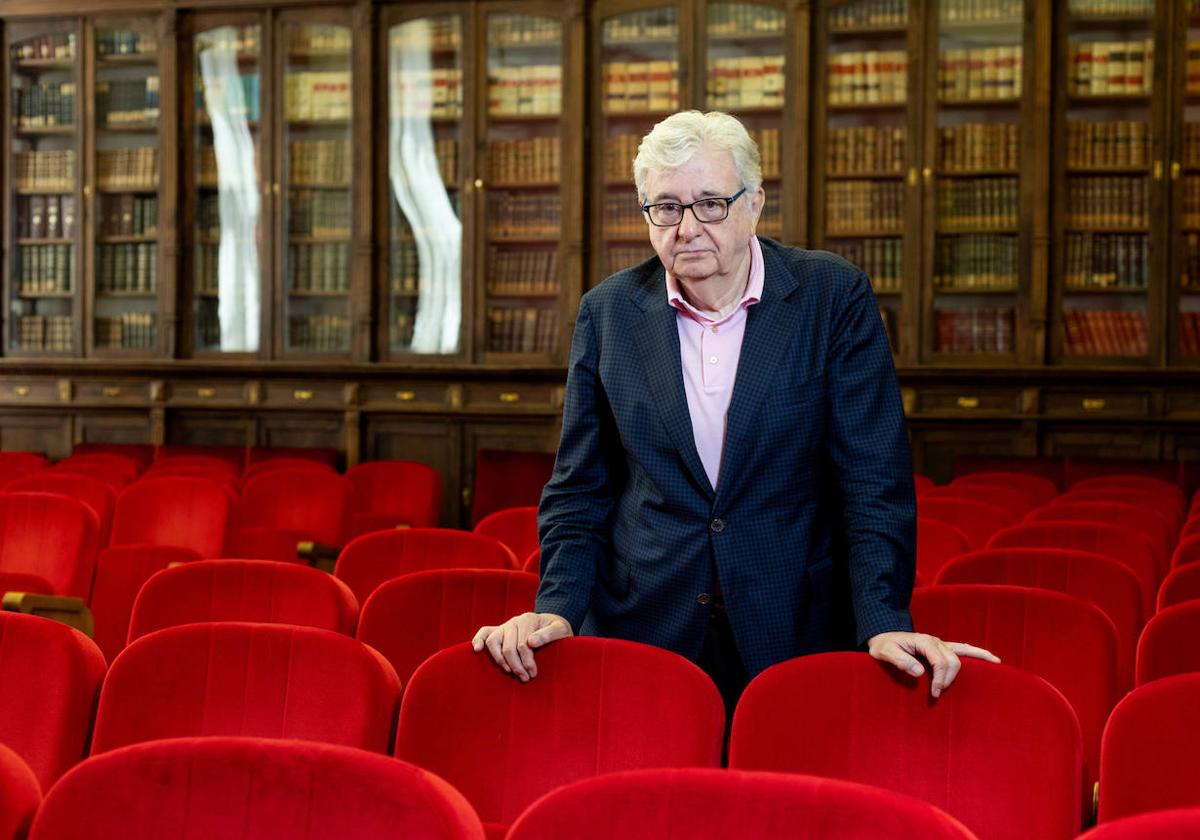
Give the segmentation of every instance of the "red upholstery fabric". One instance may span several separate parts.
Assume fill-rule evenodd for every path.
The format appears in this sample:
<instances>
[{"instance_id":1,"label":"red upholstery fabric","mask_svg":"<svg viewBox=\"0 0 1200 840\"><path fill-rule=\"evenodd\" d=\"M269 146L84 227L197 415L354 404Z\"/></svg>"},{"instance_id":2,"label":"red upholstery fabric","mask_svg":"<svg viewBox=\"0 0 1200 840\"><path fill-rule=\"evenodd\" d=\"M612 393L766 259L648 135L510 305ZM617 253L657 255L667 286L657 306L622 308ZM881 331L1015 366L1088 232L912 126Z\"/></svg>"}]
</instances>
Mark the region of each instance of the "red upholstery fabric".
<instances>
[{"instance_id":1,"label":"red upholstery fabric","mask_svg":"<svg viewBox=\"0 0 1200 840\"><path fill-rule=\"evenodd\" d=\"M472 638L480 626L499 624L516 614L533 610L538 582L536 576L517 571L452 569L417 572L385 582L374 591L363 607L357 638L378 651L390 661L404 685L420 664L437 651Z\"/></svg>"},{"instance_id":2,"label":"red upholstery fabric","mask_svg":"<svg viewBox=\"0 0 1200 840\"><path fill-rule=\"evenodd\" d=\"M330 473L337 473L332 466L317 460L294 457L277 457L258 461L246 467L242 474L245 479L262 473L288 469L312 470Z\"/></svg>"},{"instance_id":3,"label":"red upholstery fabric","mask_svg":"<svg viewBox=\"0 0 1200 840\"><path fill-rule=\"evenodd\" d=\"M555 457L553 453L479 449L476 458L470 520L473 527L489 513L511 507L537 505L544 487L553 472Z\"/></svg>"},{"instance_id":4,"label":"red upholstery fabric","mask_svg":"<svg viewBox=\"0 0 1200 840\"><path fill-rule=\"evenodd\" d=\"M1152 544L1141 534L1119 526L1105 523L1074 521L1039 521L1017 524L996 533L989 542L987 548L1059 548L1084 551L1103 555L1116 560L1131 569L1138 578L1142 594L1143 617L1153 614L1158 581L1158 568Z\"/></svg>"},{"instance_id":5,"label":"red upholstery fabric","mask_svg":"<svg viewBox=\"0 0 1200 840\"><path fill-rule=\"evenodd\" d=\"M1136 681L1138 685L1175 674L1200 672L1200 602L1191 602L1168 607L1152 617L1143 630L1137 646Z\"/></svg>"},{"instance_id":6,"label":"red upholstery fabric","mask_svg":"<svg viewBox=\"0 0 1200 840\"><path fill-rule=\"evenodd\" d=\"M1124 689L1131 687L1137 638L1142 626L1142 595L1137 577L1129 568L1111 558L1092 553L1062 549L1013 548L1009 549L989 549L960 556L943 567L936 580L935 584L1005 584L1050 590L1079 597L1101 609L1113 623L1117 633L1119 685Z\"/></svg>"},{"instance_id":7,"label":"red upholstery fabric","mask_svg":"<svg viewBox=\"0 0 1200 840\"><path fill-rule=\"evenodd\" d=\"M415 672L406 690L400 714L395 755L435 772L462 792L473 805L493 837L499 835L536 798L562 784L608 772L652 767L719 766L724 718L723 704L713 682L694 664L665 650L621 640L581 637L561 640L537 652L538 676L524 685L502 672L486 654L475 655L467 643L436 653Z\"/></svg>"},{"instance_id":8,"label":"red upholstery fabric","mask_svg":"<svg viewBox=\"0 0 1200 840\"><path fill-rule=\"evenodd\" d=\"M155 451L155 461L183 457L204 457L223 460L239 472L244 467L247 457L245 447L239 446L165 444L157 447Z\"/></svg>"},{"instance_id":9,"label":"red upholstery fabric","mask_svg":"<svg viewBox=\"0 0 1200 840\"><path fill-rule=\"evenodd\" d=\"M32 472L42 470L49 466L49 462L46 456L41 453L18 451L0 451L0 470L7 472Z\"/></svg>"},{"instance_id":10,"label":"red upholstery fabric","mask_svg":"<svg viewBox=\"0 0 1200 840\"><path fill-rule=\"evenodd\" d=\"M237 512L238 528L267 528L293 532L305 539L329 546L343 546L343 532L349 507L351 485L345 478L337 474L304 469L274 471L255 475L245 482ZM233 556L246 557L254 556L234 547Z\"/></svg>"},{"instance_id":11,"label":"red upholstery fabric","mask_svg":"<svg viewBox=\"0 0 1200 840\"><path fill-rule=\"evenodd\" d=\"M1192 564L1173 569L1159 588L1157 607L1161 610L1173 605L1187 602L1193 600L1200 600L1200 564Z\"/></svg>"},{"instance_id":12,"label":"red upholstery fabric","mask_svg":"<svg viewBox=\"0 0 1200 840\"><path fill-rule=\"evenodd\" d=\"M1189 537L1200 535L1200 517L1193 512L1184 523L1181 530L1179 537L1181 541Z\"/></svg>"},{"instance_id":13,"label":"red upholstery fabric","mask_svg":"<svg viewBox=\"0 0 1200 840\"><path fill-rule=\"evenodd\" d=\"M1200 754L1200 729L1196 725L1196 712L1200 707L1200 673L1173 676L1147 683L1131 692L1116 706L1106 726L1102 746L1098 817L1101 822L1148 811L1200 806L1200 766L1195 758Z\"/></svg>"},{"instance_id":14,"label":"red upholstery fabric","mask_svg":"<svg viewBox=\"0 0 1200 840\"><path fill-rule=\"evenodd\" d=\"M72 450L72 456L96 454L114 454L134 461L140 464L143 468L153 460L155 447L149 444L102 443L94 442L81 442L73 445Z\"/></svg>"},{"instance_id":15,"label":"red upholstery fabric","mask_svg":"<svg viewBox=\"0 0 1200 840\"><path fill-rule=\"evenodd\" d=\"M1039 506L1048 502L1057 496L1059 492L1058 487L1053 480L1032 473L997 471L980 471L961 475L953 481L953 485L966 486L974 485L997 486L1020 490L1028 495L1035 504Z\"/></svg>"},{"instance_id":16,"label":"red upholstery fabric","mask_svg":"<svg viewBox=\"0 0 1200 840\"><path fill-rule=\"evenodd\" d=\"M231 545L226 554L242 558L295 563L304 562L298 552L299 543L311 540L309 535L300 531L272 528L248 527L239 527Z\"/></svg>"},{"instance_id":17,"label":"red upholstery fabric","mask_svg":"<svg viewBox=\"0 0 1200 840\"><path fill-rule=\"evenodd\" d=\"M350 535L354 536L403 524L412 527L435 527L439 524L443 492L441 475L433 467L414 461L387 460L360 463L347 470L346 477L353 486Z\"/></svg>"},{"instance_id":18,"label":"red upholstery fabric","mask_svg":"<svg viewBox=\"0 0 1200 840\"><path fill-rule=\"evenodd\" d=\"M136 459L122 455L107 453L73 455L57 463L53 469L64 470L75 468L90 468L101 467L120 476L122 485L132 482L143 472L145 465Z\"/></svg>"},{"instance_id":19,"label":"red upholstery fabric","mask_svg":"<svg viewBox=\"0 0 1200 840\"><path fill-rule=\"evenodd\" d=\"M157 479L144 479L129 486L118 497L110 540L111 546L137 544L185 547L195 551L202 557L221 557L232 504L228 491L220 485L201 479L181 477L165 477Z\"/></svg>"},{"instance_id":20,"label":"red upholstery fabric","mask_svg":"<svg viewBox=\"0 0 1200 840\"><path fill-rule=\"evenodd\" d=\"M786 837L795 840L973 840L974 836L959 822L930 804L890 791L844 781L807 776L704 768L668 768L607 774L560 787L535 802L515 821L507 840L542 840L566 836L578 840L659 840L663 838L773 840Z\"/></svg>"},{"instance_id":21,"label":"red upholstery fabric","mask_svg":"<svg viewBox=\"0 0 1200 840\"><path fill-rule=\"evenodd\" d=\"M804 773L873 784L920 798L946 810L983 839L1072 838L1080 826L1080 733L1076 715L1062 695L1039 677L1012 667L965 659L956 682L936 702L929 697L929 677L912 678L859 652L810 655L776 665L759 674L746 689L735 712L730 750L730 767Z\"/></svg>"},{"instance_id":22,"label":"red upholstery fabric","mask_svg":"<svg viewBox=\"0 0 1200 840\"><path fill-rule=\"evenodd\" d=\"M494 539L462 531L426 528L374 532L357 537L344 548L338 558L334 574L348 585L362 605L380 583L399 576L425 570L458 568L473 569L518 569L518 563L511 550Z\"/></svg>"},{"instance_id":23,"label":"red upholstery fabric","mask_svg":"<svg viewBox=\"0 0 1200 840\"><path fill-rule=\"evenodd\" d=\"M992 534L1015 521L1014 516L997 506L984 502L958 498L933 496L927 494L918 500L918 515L925 518L935 519L957 527L967 538L971 549L983 548Z\"/></svg>"},{"instance_id":24,"label":"red upholstery fabric","mask_svg":"<svg viewBox=\"0 0 1200 840\"><path fill-rule=\"evenodd\" d=\"M278 458L296 458L315 461L336 469L339 455L338 450L330 447L263 447L251 446L246 453L246 462L247 466Z\"/></svg>"},{"instance_id":25,"label":"red upholstery fabric","mask_svg":"<svg viewBox=\"0 0 1200 840\"><path fill-rule=\"evenodd\" d=\"M0 743L0 840L24 840L35 813L41 801L41 788L35 775L19 755Z\"/></svg>"},{"instance_id":26,"label":"red upholstery fabric","mask_svg":"<svg viewBox=\"0 0 1200 840\"><path fill-rule=\"evenodd\" d=\"M129 629L129 641L163 628L186 624L216 621L240 621L287 624L320 628L349 635L353 634L359 611L356 599L346 585L324 572L298 564L251 560L207 560L166 569L156 573L144 584L134 604Z\"/></svg>"},{"instance_id":27,"label":"red upholstery fabric","mask_svg":"<svg viewBox=\"0 0 1200 840\"><path fill-rule=\"evenodd\" d=\"M1177 840L1200 837L1200 807L1157 811L1115 820L1099 825L1081 836L1078 840Z\"/></svg>"},{"instance_id":28,"label":"red upholstery fabric","mask_svg":"<svg viewBox=\"0 0 1200 840\"><path fill-rule=\"evenodd\" d=\"M1084 764L1084 789L1087 803L1091 803L1092 783L1098 778L1100 742L1106 718L1119 697L1116 629L1099 608L1073 596L1046 590L1000 585L951 585L924 588L913 593L911 608L915 628L943 639L968 641L994 652L1005 664L1037 674L1059 690L1073 706L1081 726Z\"/></svg>"},{"instance_id":29,"label":"red upholstery fabric","mask_svg":"<svg viewBox=\"0 0 1200 840\"><path fill-rule=\"evenodd\" d=\"M264 840L374 840L378 838L428 838L432 840L480 840L484 835L478 819L464 798L443 781L421 769L387 757L345 747L254 738L176 738L127 747L86 760L50 792L35 821L30 840L91 840L98 837L150 840L168 837L211 838L260 838Z\"/></svg>"},{"instance_id":30,"label":"red upholstery fabric","mask_svg":"<svg viewBox=\"0 0 1200 840\"><path fill-rule=\"evenodd\" d=\"M21 492L3 494L0 498L0 575L11 574L40 578L47 585L36 590L50 594L72 596L87 599L90 591L98 547L98 520L82 502L59 495Z\"/></svg>"},{"instance_id":31,"label":"red upholstery fabric","mask_svg":"<svg viewBox=\"0 0 1200 840\"><path fill-rule=\"evenodd\" d=\"M200 554L189 548L169 546L138 545L108 546L98 557L90 604L95 625L94 640L110 663L126 644L130 619L135 599L143 584L155 573L173 564L191 562L201 559Z\"/></svg>"},{"instance_id":32,"label":"red upholstery fabric","mask_svg":"<svg viewBox=\"0 0 1200 840\"><path fill-rule=\"evenodd\" d=\"M941 568L951 559L970 550L970 544L967 536L956 526L937 519L918 515L917 522L917 576L923 584L931 583Z\"/></svg>"},{"instance_id":33,"label":"red upholstery fabric","mask_svg":"<svg viewBox=\"0 0 1200 840\"><path fill-rule=\"evenodd\" d=\"M937 486L932 478L919 473L913 473L914 490L917 495L921 495Z\"/></svg>"},{"instance_id":34,"label":"red upholstery fabric","mask_svg":"<svg viewBox=\"0 0 1200 840\"><path fill-rule=\"evenodd\" d=\"M1167 517L1154 510L1135 505L1115 502L1085 501L1075 502L1068 493L1048 505L1030 514L1025 521L1029 522L1046 521L1077 521L1106 523L1119 526L1143 534L1154 548L1156 563L1160 576L1165 575L1173 545L1174 531Z\"/></svg>"},{"instance_id":35,"label":"red upholstery fabric","mask_svg":"<svg viewBox=\"0 0 1200 840\"><path fill-rule=\"evenodd\" d=\"M531 552L524 560L522 564L523 571L536 575L540 575L540 548Z\"/></svg>"},{"instance_id":36,"label":"red upholstery fabric","mask_svg":"<svg viewBox=\"0 0 1200 840\"><path fill-rule=\"evenodd\" d=\"M150 476L157 472L188 468L206 470L215 473L237 477L240 473L240 467L230 459L214 455L194 454L181 454L179 455L162 455L146 469L145 475Z\"/></svg>"},{"instance_id":37,"label":"red upholstery fabric","mask_svg":"<svg viewBox=\"0 0 1200 840\"><path fill-rule=\"evenodd\" d=\"M80 501L95 514L99 528L99 544L104 545L107 541L117 494L109 485L84 475L57 472L46 470L25 475L5 485L4 492L42 492L66 496Z\"/></svg>"},{"instance_id":38,"label":"red upholstery fabric","mask_svg":"<svg viewBox=\"0 0 1200 840\"><path fill-rule=\"evenodd\" d=\"M1182 539L1176 547L1171 557L1171 569L1178 568L1190 564L1200 562L1200 532L1189 535Z\"/></svg>"},{"instance_id":39,"label":"red upholstery fabric","mask_svg":"<svg viewBox=\"0 0 1200 840\"><path fill-rule=\"evenodd\" d=\"M1132 478L1139 479L1154 479L1167 484L1174 484L1178 477L1178 465L1173 461L1122 459L1069 457L1066 464L1065 477L1065 487L1072 487L1090 479Z\"/></svg>"},{"instance_id":40,"label":"red upholstery fabric","mask_svg":"<svg viewBox=\"0 0 1200 840\"><path fill-rule=\"evenodd\" d=\"M0 612L0 741L20 755L36 776L44 790L68 768L82 758L86 751L88 729L105 669L104 659L96 645L80 632L52 620L18 613Z\"/></svg>"},{"instance_id":41,"label":"red upholstery fabric","mask_svg":"<svg viewBox=\"0 0 1200 840\"><path fill-rule=\"evenodd\" d=\"M1149 509L1169 523L1173 533L1178 531L1184 520L1186 511L1180 494L1168 495L1157 490L1138 487L1108 486L1078 486L1058 497L1054 501L1104 501L1131 504L1143 509Z\"/></svg>"},{"instance_id":42,"label":"red upholstery fabric","mask_svg":"<svg viewBox=\"0 0 1200 840\"><path fill-rule=\"evenodd\" d=\"M134 477L123 471L113 471L109 466L89 460L81 462L72 460L64 460L47 471L53 474L63 474L80 475L88 477L103 483L119 494L120 490L132 482ZM135 465L130 465L128 469L136 469Z\"/></svg>"},{"instance_id":43,"label":"red upholstery fabric","mask_svg":"<svg viewBox=\"0 0 1200 840\"><path fill-rule=\"evenodd\" d=\"M1182 490L1175 479L1177 475L1177 468L1173 463L1149 462L1144 463L1145 472L1124 470L1122 462L1116 462L1116 469L1098 471L1090 467L1081 468L1076 461L1072 466L1072 476L1068 486L1072 489L1100 487L1142 487L1155 490L1171 495L1182 495Z\"/></svg>"},{"instance_id":44,"label":"red upholstery fabric","mask_svg":"<svg viewBox=\"0 0 1200 840\"><path fill-rule=\"evenodd\" d=\"M989 506L1003 510L1006 515L1006 525L1018 521L1038 505L1033 495L1019 487L988 483L956 481L950 484L934 488L927 492L922 502L931 498L953 498L986 503Z\"/></svg>"},{"instance_id":45,"label":"red upholstery fabric","mask_svg":"<svg viewBox=\"0 0 1200 840\"><path fill-rule=\"evenodd\" d=\"M960 454L954 457L954 472L956 479L969 474L983 472L997 472L1030 474L1049 480L1058 488L1065 487L1065 476L1066 462L1064 458L1053 456L997 456Z\"/></svg>"},{"instance_id":46,"label":"red upholstery fabric","mask_svg":"<svg viewBox=\"0 0 1200 840\"><path fill-rule=\"evenodd\" d=\"M290 738L348 745L386 753L401 687L394 671L382 656L356 640L331 631L284 625L221 622L170 627L135 640L113 661L101 693L92 743L92 755L128 744L163 738L202 735L241 735Z\"/></svg>"},{"instance_id":47,"label":"red upholstery fabric","mask_svg":"<svg viewBox=\"0 0 1200 840\"><path fill-rule=\"evenodd\" d=\"M191 464L174 465L171 461L166 461L162 467L148 471L143 475L143 480L155 480L168 477L177 478L194 478L208 481L221 485L230 493L235 496L239 493L241 484L240 480L235 474L224 468Z\"/></svg>"},{"instance_id":48,"label":"red upholstery fabric","mask_svg":"<svg viewBox=\"0 0 1200 840\"><path fill-rule=\"evenodd\" d=\"M508 546L517 558L527 558L531 552L539 548L537 525L537 507L529 506L496 511L483 518L473 529L474 533L489 536Z\"/></svg>"}]
</instances>

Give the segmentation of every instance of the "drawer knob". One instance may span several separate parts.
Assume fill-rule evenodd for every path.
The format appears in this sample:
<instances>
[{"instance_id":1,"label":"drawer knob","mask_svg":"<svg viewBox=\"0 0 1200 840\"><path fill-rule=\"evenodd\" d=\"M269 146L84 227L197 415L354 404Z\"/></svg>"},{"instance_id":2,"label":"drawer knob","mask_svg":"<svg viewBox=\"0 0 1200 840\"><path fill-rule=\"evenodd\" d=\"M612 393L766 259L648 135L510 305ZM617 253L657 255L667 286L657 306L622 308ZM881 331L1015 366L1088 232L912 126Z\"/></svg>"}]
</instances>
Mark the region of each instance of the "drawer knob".
<instances>
[{"instance_id":1,"label":"drawer knob","mask_svg":"<svg viewBox=\"0 0 1200 840\"><path fill-rule=\"evenodd\" d=\"M310 390L302 389L298 389L293 392L293 396L296 401L304 402L309 401L313 398L313 392Z\"/></svg>"},{"instance_id":2,"label":"drawer knob","mask_svg":"<svg viewBox=\"0 0 1200 840\"><path fill-rule=\"evenodd\" d=\"M1106 400L1102 398L1084 398L1082 401L1082 408L1086 411L1099 411L1104 409L1106 404Z\"/></svg>"},{"instance_id":3,"label":"drawer knob","mask_svg":"<svg viewBox=\"0 0 1200 840\"><path fill-rule=\"evenodd\" d=\"M520 399L520 394L517 392L501 392L498 397L500 402L508 404L517 403Z\"/></svg>"},{"instance_id":4,"label":"drawer knob","mask_svg":"<svg viewBox=\"0 0 1200 840\"><path fill-rule=\"evenodd\" d=\"M956 401L957 406L964 409L976 409L979 405L979 398L974 396L959 396Z\"/></svg>"},{"instance_id":5,"label":"drawer knob","mask_svg":"<svg viewBox=\"0 0 1200 840\"><path fill-rule=\"evenodd\" d=\"M216 389L209 387L201 387L197 389L197 396L201 399L213 399L216 395Z\"/></svg>"},{"instance_id":6,"label":"drawer knob","mask_svg":"<svg viewBox=\"0 0 1200 840\"><path fill-rule=\"evenodd\" d=\"M109 398L114 398L121 395L121 388L114 386L107 386L102 389L102 396Z\"/></svg>"},{"instance_id":7,"label":"drawer knob","mask_svg":"<svg viewBox=\"0 0 1200 840\"><path fill-rule=\"evenodd\" d=\"M414 400L416 396L415 392L406 390L395 391L395 400L403 402L409 402Z\"/></svg>"},{"instance_id":8,"label":"drawer knob","mask_svg":"<svg viewBox=\"0 0 1200 840\"><path fill-rule=\"evenodd\" d=\"M30 391L29 386L17 386L13 389L13 393L18 397L25 397L29 395Z\"/></svg>"}]
</instances>

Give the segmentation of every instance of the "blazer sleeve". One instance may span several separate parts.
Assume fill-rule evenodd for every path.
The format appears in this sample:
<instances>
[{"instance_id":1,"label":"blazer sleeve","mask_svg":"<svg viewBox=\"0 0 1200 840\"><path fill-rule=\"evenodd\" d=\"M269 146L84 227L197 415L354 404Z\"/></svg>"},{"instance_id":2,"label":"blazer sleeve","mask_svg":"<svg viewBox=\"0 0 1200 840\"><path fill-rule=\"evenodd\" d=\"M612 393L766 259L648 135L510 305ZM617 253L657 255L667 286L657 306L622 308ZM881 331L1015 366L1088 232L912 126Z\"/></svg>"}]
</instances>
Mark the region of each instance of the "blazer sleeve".
<instances>
[{"instance_id":1,"label":"blazer sleeve","mask_svg":"<svg viewBox=\"0 0 1200 840\"><path fill-rule=\"evenodd\" d=\"M916 508L910 448L890 346L868 278L857 270L835 312L828 371L830 448L835 480L841 496L857 642L861 647L869 638L884 631L912 631L912 620L908 609L915 573Z\"/></svg>"},{"instance_id":2,"label":"blazer sleeve","mask_svg":"<svg viewBox=\"0 0 1200 840\"><path fill-rule=\"evenodd\" d=\"M589 296L582 301L573 336L564 401L562 433L552 476L544 489L538 511L541 574L535 610L563 616L577 634L588 611L597 572L610 554L610 520L615 504L623 451L599 373L600 350L592 317Z\"/></svg>"}]
</instances>

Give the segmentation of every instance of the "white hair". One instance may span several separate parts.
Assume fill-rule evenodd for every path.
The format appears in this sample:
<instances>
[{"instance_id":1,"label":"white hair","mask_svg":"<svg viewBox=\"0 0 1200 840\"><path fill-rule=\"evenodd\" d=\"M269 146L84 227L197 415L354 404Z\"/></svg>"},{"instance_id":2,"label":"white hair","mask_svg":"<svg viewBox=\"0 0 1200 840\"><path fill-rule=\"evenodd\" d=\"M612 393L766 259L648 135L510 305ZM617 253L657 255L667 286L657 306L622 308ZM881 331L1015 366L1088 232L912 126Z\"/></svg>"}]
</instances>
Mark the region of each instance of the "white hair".
<instances>
[{"instance_id":1,"label":"white hair","mask_svg":"<svg viewBox=\"0 0 1200 840\"><path fill-rule=\"evenodd\" d=\"M646 200L646 183L651 174L684 165L700 147L730 152L742 186L753 195L762 183L760 151L741 122L729 114L717 111L702 113L696 109L676 113L657 123L643 138L633 162L633 175L639 199Z\"/></svg>"}]
</instances>

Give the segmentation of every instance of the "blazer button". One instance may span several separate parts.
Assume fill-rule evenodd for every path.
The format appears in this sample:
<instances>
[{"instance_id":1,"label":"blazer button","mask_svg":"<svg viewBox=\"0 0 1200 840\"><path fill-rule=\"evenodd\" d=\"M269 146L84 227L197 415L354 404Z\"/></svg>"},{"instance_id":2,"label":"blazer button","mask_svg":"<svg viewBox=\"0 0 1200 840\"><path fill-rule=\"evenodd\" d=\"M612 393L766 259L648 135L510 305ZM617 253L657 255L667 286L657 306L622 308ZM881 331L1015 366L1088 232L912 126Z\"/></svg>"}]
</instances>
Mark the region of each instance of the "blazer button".
<instances>
[{"instance_id":1,"label":"blazer button","mask_svg":"<svg viewBox=\"0 0 1200 840\"><path fill-rule=\"evenodd\" d=\"M724 530L725 524L721 518L714 518L710 524L710 529L715 533L719 533Z\"/></svg>"},{"instance_id":2,"label":"blazer button","mask_svg":"<svg viewBox=\"0 0 1200 840\"><path fill-rule=\"evenodd\" d=\"M712 596L708 593L702 593L697 596L697 603L701 605L709 605L712 600Z\"/></svg>"}]
</instances>

